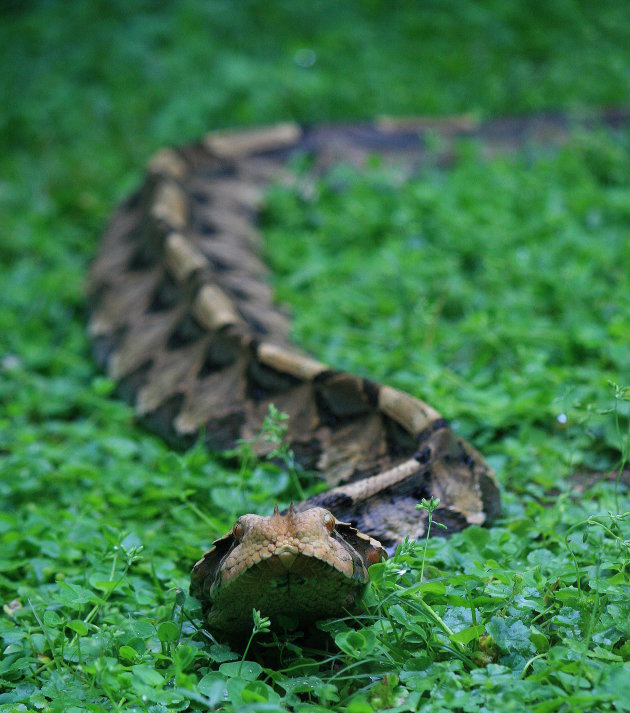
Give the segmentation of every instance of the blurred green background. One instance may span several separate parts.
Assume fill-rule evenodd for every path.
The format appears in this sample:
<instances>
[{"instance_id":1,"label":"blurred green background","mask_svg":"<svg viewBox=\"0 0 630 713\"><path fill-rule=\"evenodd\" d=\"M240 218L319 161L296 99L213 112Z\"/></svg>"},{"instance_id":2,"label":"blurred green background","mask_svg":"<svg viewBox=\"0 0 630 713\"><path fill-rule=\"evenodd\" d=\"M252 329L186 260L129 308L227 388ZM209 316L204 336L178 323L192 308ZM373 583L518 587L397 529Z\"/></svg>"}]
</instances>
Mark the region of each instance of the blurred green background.
<instances>
[{"instance_id":1,"label":"blurred green background","mask_svg":"<svg viewBox=\"0 0 630 713\"><path fill-rule=\"evenodd\" d=\"M64 331L69 319L82 319L82 277L112 206L139 181L146 160L157 147L195 139L211 128L295 119L306 122L364 119L377 115L441 115L465 113L489 116L551 110L627 105L630 94L630 27L627 2L608 0L596 3L575 0L462 2L458 0L337 2L243 1L103 2L3 2L0 29L0 219L3 232L0 249L5 284L19 282L15 290L7 290L0 326L0 346L10 352L38 352L29 337L42 331L41 317L55 333L51 343L73 339ZM46 370L53 368L45 354Z\"/></svg>"},{"instance_id":2,"label":"blurred green background","mask_svg":"<svg viewBox=\"0 0 630 713\"><path fill-rule=\"evenodd\" d=\"M292 119L309 122L371 117L377 114L445 114L473 112L485 115L525 113L549 109L618 105L629 101L629 54L628 3L611 0L594 3L573 0L460 2L455 0L335 2L250 1L102 2L5 2L0 30L2 152L37 159L39 174L49 158L53 197L63 199L64 167L84 190L102 190L98 175L112 179L118 166L137 166L155 146L192 139L211 128ZM44 175L32 178L40 186ZM65 157L55 166L53 156Z\"/></svg>"}]
</instances>

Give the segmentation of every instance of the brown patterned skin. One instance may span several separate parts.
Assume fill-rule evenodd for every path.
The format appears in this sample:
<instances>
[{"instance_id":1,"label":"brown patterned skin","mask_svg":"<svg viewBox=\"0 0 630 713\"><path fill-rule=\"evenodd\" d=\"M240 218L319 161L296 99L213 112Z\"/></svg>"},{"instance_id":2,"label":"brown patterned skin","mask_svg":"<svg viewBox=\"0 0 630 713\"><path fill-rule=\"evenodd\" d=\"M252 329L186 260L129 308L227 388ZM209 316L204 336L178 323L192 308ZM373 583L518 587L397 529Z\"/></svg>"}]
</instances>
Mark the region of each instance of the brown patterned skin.
<instances>
[{"instance_id":1,"label":"brown patterned skin","mask_svg":"<svg viewBox=\"0 0 630 713\"><path fill-rule=\"evenodd\" d=\"M268 181L286 179L285 162L295 151L312 153L316 172L341 160L359 165L375 151L411 174L425 160L424 135L440 135L440 164L453 161L455 141L461 137L480 139L487 154L511 150L533 142L558 143L566 139L573 122L561 115L480 123L465 117L439 121L382 121L376 124L309 128L286 124L261 130L211 133L200 144L161 151L150 161L144 184L114 214L87 282L91 316L89 328L98 361L117 382L120 394L131 400L143 421L175 445L186 446L203 434L212 449L232 448L237 440L256 436L271 403L289 414L288 440L299 465L320 474L329 490L296 506L298 512L321 506L335 514L337 532L362 545L341 522L347 521L391 552L406 535L419 539L425 532L425 518L414 506L423 498L440 497L435 519L448 525L450 533L471 524L488 525L501 509L497 480L480 453L454 433L439 412L417 398L371 380L335 370L288 344L289 319L275 306L258 253L260 240L254 220ZM192 591L202 599L209 624L217 630L240 625L241 609L249 622L252 605L271 612L277 599L247 581L273 575L279 562L272 557L240 573L232 559L245 551L232 530L194 567ZM351 596L340 566L300 554L290 570L306 581L296 600L303 605L320 590L339 603L330 591L342 591L344 603ZM589 121L613 127L627 123L627 113L612 112ZM266 523L249 514L240 523L245 533ZM337 611L332 602L317 604L317 616ZM337 584L329 591L322 573L329 572ZM269 519L282 530L280 514ZM301 523L295 511L290 522Z\"/></svg>"},{"instance_id":2,"label":"brown patterned skin","mask_svg":"<svg viewBox=\"0 0 630 713\"><path fill-rule=\"evenodd\" d=\"M315 507L298 513L292 506L286 514L280 514L276 506L273 516L265 517L251 514L240 517L228 534L214 543L213 547L193 568L191 579L191 594L202 601L206 626L219 639L237 640L251 633L253 608L259 609L276 624L279 615L297 618L301 624L308 624L319 619L338 615L353 607L368 581L368 566L385 558L385 551L377 541L359 533L347 523L340 522L326 509Z\"/></svg>"}]
</instances>

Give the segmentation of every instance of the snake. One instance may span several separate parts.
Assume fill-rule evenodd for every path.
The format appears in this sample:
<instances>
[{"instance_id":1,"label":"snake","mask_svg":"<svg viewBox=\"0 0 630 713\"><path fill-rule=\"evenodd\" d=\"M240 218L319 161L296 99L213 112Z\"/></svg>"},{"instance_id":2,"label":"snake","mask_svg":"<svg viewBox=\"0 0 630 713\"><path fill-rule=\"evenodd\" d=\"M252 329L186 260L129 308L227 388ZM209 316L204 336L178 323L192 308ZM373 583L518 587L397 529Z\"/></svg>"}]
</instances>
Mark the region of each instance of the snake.
<instances>
[{"instance_id":1,"label":"snake","mask_svg":"<svg viewBox=\"0 0 630 713\"><path fill-rule=\"evenodd\" d=\"M500 512L501 500L497 477L479 452L452 430L447 419L431 405L394 387L330 367L296 347L289 339L290 318L275 302L263 260L257 219L270 183L291 180L290 162L294 155L309 155L314 177L341 162L360 167L376 153L410 177L432 157L438 136L438 165L447 166L454 161L461 138L480 140L485 156L518 149L531 143L559 144L568 138L576 122L562 113L481 121L469 116L434 119L381 118L373 122L304 126L289 122L264 127L213 131L195 143L159 150L149 161L141 185L119 205L108 224L88 276L89 331L96 361L117 384L118 393L133 404L139 420L174 446L185 448L201 439L211 451L230 449L243 439L253 442L260 457L270 446L257 438L271 405L289 415L285 437L298 467L315 473L325 484L324 491L271 515L244 514L192 568L190 593L201 602L205 628L218 639L236 639L251 629L254 608L275 622L289 615L305 623L336 616L356 605L369 579L368 568L392 554L405 537L418 540L426 534L428 512L416 506L424 499L440 500L431 517L452 533L471 525L489 526ZM626 118L611 110L580 121L579 125L616 125Z\"/></svg>"}]
</instances>

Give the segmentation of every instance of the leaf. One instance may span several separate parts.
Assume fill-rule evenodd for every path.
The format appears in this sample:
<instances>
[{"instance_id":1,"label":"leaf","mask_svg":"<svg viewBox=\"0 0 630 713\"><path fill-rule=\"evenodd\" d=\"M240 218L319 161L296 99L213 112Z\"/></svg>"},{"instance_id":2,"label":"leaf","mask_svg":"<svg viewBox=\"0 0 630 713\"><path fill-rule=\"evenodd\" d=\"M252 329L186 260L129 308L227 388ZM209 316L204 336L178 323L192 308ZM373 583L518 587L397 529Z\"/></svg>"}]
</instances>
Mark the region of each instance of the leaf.
<instances>
[{"instance_id":1,"label":"leaf","mask_svg":"<svg viewBox=\"0 0 630 713\"><path fill-rule=\"evenodd\" d=\"M374 713L374 709L366 699L362 696L354 696L347 706L347 713Z\"/></svg>"},{"instance_id":2,"label":"leaf","mask_svg":"<svg viewBox=\"0 0 630 713\"><path fill-rule=\"evenodd\" d=\"M363 658L369 655L374 649L376 642L376 638L373 632L369 630L361 631L345 631L338 633L335 637L335 643L343 652L355 658Z\"/></svg>"},{"instance_id":3,"label":"leaf","mask_svg":"<svg viewBox=\"0 0 630 713\"><path fill-rule=\"evenodd\" d=\"M227 699L228 695L227 686L227 680L225 676L218 672L214 671L207 674L200 680L197 686L197 690L209 699L210 705L214 707L224 703Z\"/></svg>"},{"instance_id":4,"label":"leaf","mask_svg":"<svg viewBox=\"0 0 630 713\"><path fill-rule=\"evenodd\" d=\"M626 711L630 711L630 661L623 664L611 666L602 684L597 687L608 693L611 697L617 710Z\"/></svg>"},{"instance_id":5,"label":"leaf","mask_svg":"<svg viewBox=\"0 0 630 713\"><path fill-rule=\"evenodd\" d=\"M151 622L147 621L140 620L138 621L132 621L132 629L136 636L140 638L145 640L151 638L155 633L155 628Z\"/></svg>"},{"instance_id":6,"label":"leaf","mask_svg":"<svg viewBox=\"0 0 630 713\"><path fill-rule=\"evenodd\" d=\"M58 581L57 585L59 588L58 598L69 608L74 609L79 609L86 604L91 603L96 603L101 601L97 595L89 589L70 583L63 581Z\"/></svg>"},{"instance_id":7,"label":"leaf","mask_svg":"<svg viewBox=\"0 0 630 713\"><path fill-rule=\"evenodd\" d=\"M519 620L511 620L495 616L486 625L487 630L498 647L507 652L533 653L534 646L530 638L530 630Z\"/></svg>"},{"instance_id":8,"label":"leaf","mask_svg":"<svg viewBox=\"0 0 630 713\"><path fill-rule=\"evenodd\" d=\"M79 619L75 619L67 622L65 626L75 632L80 636L85 636L88 632L88 628L84 621Z\"/></svg>"},{"instance_id":9,"label":"leaf","mask_svg":"<svg viewBox=\"0 0 630 713\"><path fill-rule=\"evenodd\" d=\"M187 645L179 645L175 652L175 661L181 671L185 671L188 670L195 659L200 654L199 650L195 647Z\"/></svg>"},{"instance_id":10,"label":"leaf","mask_svg":"<svg viewBox=\"0 0 630 713\"><path fill-rule=\"evenodd\" d=\"M144 664L132 666L132 670L135 677L136 677L143 683L153 687L160 687L164 684L164 679L162 675L152 667Z\"/></svg>"},{"instance_id":11,"label":"leaf","mask_svg":"<svg viewBox=\"0 0 630 713\"><path fill-rule=\"evenodd\" d=\"M30 697L29 702L32 705L38 710L45 709L48 704L48 702L44 695L40 693L36 693Z\"/></svg>"},{"instance_id":12,"label":"leaf","mask_svg":"<svg viewBox=\"0 0 630 713\"><path fill-rule=\"evenodd\" d=\"M91 578L90 583L94 588L106 593L109 593L115 590L119 584L119 583L115 581L92 579Z\"/></svg>"},{"instance_id":13,"label":"leaf","mask_svg":"<svg viewBox=\"0 0 630 713\"><path fill-rule=\"evenodd\" d=\"M451 641L462 644L467 644L471 641L479 638L485 631L485 627L482 625L476 625L460 631L454 634L450 637Z\"/></svg>"},{"instance_id":14,"label":"leaf","mask_svg":"<svg viewBox=\"0 0 630 713\"><path fill-rule=\"evenodd\" d=\"M249 661L237 662L222 663L219 669L220 673L229 678L237 677L252 681L258 678L262 672L262 667L258 663Z\"/></svg>"},{"instance_id":15,"label":"leaf","mask_svg":"<svg viewBox=\"0 0 630 713\"><path fill-rule=\"evenodd\" d=\"M217 644L215 643L210 646L209 653L211 659L217 663L221 663L234 660L239 658L237 654L224 644Z\"/></svg>"},{"instance_id":16,"label":"leaf","mask_svg":"<svg viewBox=\"0 0 630 713\"><path fill-rule=\"evenodd\" d=\"M122 645L119 650L119 657L124 660L131 662L135 661L138 657L138 653L133 647L126 645Z\"/></svg>"},{"instance_id":17,"label":"leaf","mask_svg":"<svg viewBox=\"0 0 630 713\"><path fill-rule=\"evenodd\" d=\"M170 621L166 621L158 625L157 630L157 634L160 641L165 642L171 642L176 641L179 637L179 627L175 623Z\"/></svg>"},{"instance_id":18,"label":"leaf","mask_svg":"<svg viewBox=\"0 0 630 713\"><path fill-rule=\"evenodd\" d=\"M147 650L147 646L146 641L142 639L134 636L127 640L125 645L129 646L135 650L139 654L143 654Z\"/></svg>"},{"instance_id":19,"label":"leaf","mask_svg":"<svg viewBox=\"0 0 630 713\"><path fill-rule=\"evenodd\" d=\"M246 686L241 692L242 701L245 703L262 703L267 702L268 698L262 693L257 690L253 690Z\"/></svg>"},{"instance_id":20,"label":"leaf","mask_svg":"<svg viewBox=\"0 0 630 713\"><path fill-rule=\"evenodd\" d=\"M607 650L600 646L596 646L593 650L589 652L589 658L596 659L604 661L614 661L619 662L623 661L623 657L613 653Z\"/></svg>"},{"instance_id":21,"label":"leaf","mask_svg":"<svg viewBox=\"0 0 630 713\"><path fill-rule=\"evenodd\" d=\"M43 617L44 624L49 627L57 627L61 624L62 620L56 611L52 610L45 610Z\"/></svg>"},{"instance_id":22,"label":"leaf","mask_svg":"<svg viewBox=\"0 0 630 713\"><path fill-rule=\"evenodd\" d=\"M421 583L418 588L424 596L428 594L439 596L443 596L446 592L446 588L445 584L441 581L430 581L432 580Z\"/></svg>"},{"instance_id":23,"label":"leaf","mask_svg":"<svg viewBox=\"0 0 630 713\"><path fill-rule=\"evenodd\" d=\"M535 626L530 626L530 638L536 649L537 653L543 653L549 650L549 641L546 635L538 630Z\"/></svg>"},{"instance_id":24,"label":"leaf","mask_svg":"<svg viewBox=\"0 0 630 713\"><path fill-rule=\"evenodd\" d=\"M261 681L254 681L247 684L241 693L243 701L247 702L247 697L251 694L257 696L257 700L261 702L279 703L281 699L280 695L269 685Z\"/></svg>"}]
</instances>

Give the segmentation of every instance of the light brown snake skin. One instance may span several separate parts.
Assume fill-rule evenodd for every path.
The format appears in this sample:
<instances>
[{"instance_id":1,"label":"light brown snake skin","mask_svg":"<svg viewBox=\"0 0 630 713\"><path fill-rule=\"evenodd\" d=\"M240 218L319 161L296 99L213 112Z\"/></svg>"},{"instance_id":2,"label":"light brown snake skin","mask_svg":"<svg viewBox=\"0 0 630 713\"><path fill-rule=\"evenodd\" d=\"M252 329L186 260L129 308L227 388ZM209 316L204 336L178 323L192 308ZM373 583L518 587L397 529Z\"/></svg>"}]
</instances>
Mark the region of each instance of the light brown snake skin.
<instances>
[{"instance_id":1,"label":"light brown snake skin","mask_svg":"<svg viewBox=\"0 0 630 713\"><path fill-rule=\"evenodd\" d=\"M329 511L315 506L298 513L291 507L286 514L279 514L277 506L272 516L245 515L240 518L229 533L215 542L213 547L194 567L191 578L191 594L202 602L206 627L217 637L237 643L251 631L253 607L270 617L275 625L279 616L291 615L306 623L342 614L344 610L353 608L369 579L368 567L384 558L386 552L377 541L357 531L348 524L338 522Z\"/></svg>"},{"instance_id":2,"label":"light brown snake skin","mask_svg":"<svg viewBox=\"0 0 630 713\"><path fill-rule=\"evenodd\" d=\"M435 519L453 531L471 524L489 524L500 510L497 480L477 450L454 434L437 410L404 392L331 368L288 344L289 321L275 306L258 253L260 242L255 219L267 184L286 175L286 160L297 151L314 154L316 171L342 161L360 165L368 154L378 152L410 173L423 163L426 133L439 134L443 164L452 160L454 143L461 136L478 138L488 154L515 149L529 142L560 143L574 124L561 115L480 123L464 118L436 121L382 121L378 124L303 128L290 123L257 130L212 133L199 144L160 152L151 159L143 186L119 207L108 228L87 283L92 312L89 327L98 361L118 383L120 394L132 401L142 420L176 446L193 444L201 431L210 449L228 449L240 438L252 439L259 431L270 403L290 415L287 437L299 464L322 475L330 489L295 508L297 512L319 505L368 536L350 536L360 551L373 536L390 552L406 536L419 539L424 533L426 515L414 507L423 498L440 497ZM196 566L192 590L206 599L216 575L238 543L233 530ZM626 120L625 114L610 112L591 121L613 126ZM210 619L225 610L221 607L205 606ZM352 527L339 525L349 538ZM273 522L282 530L281 514ZM295 512L292 526L301 527ZM224 584L233 576L225 569Z\"/></svg>"}]
</instances>

